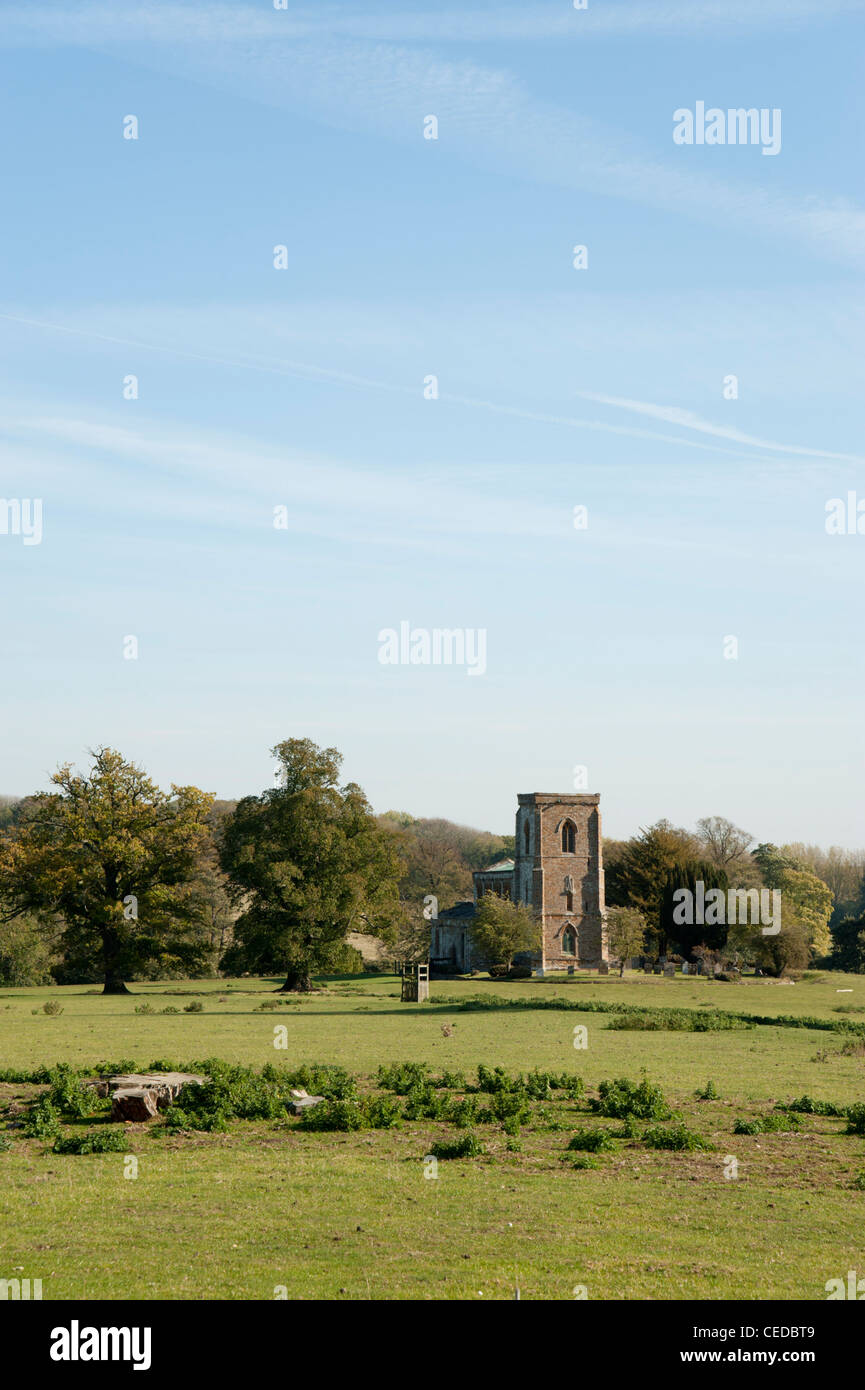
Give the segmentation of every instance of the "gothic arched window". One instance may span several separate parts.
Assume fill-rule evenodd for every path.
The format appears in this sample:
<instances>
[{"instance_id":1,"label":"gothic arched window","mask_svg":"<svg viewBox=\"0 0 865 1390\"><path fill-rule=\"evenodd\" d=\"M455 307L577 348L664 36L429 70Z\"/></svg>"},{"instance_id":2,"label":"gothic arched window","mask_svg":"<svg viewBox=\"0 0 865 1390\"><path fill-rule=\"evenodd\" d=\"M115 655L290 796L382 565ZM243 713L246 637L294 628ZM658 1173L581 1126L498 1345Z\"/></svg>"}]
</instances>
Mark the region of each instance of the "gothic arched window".
<instances>
[{"instance_id":1,"label":"gothic arched window","mask_svg":"<svg viewBox=\"0 0 865 1390\"><path fill-rule=\"evenodd\" d=\"M575 853L576 831L576 827L572 821L566 820L562 826L562 853Z\"/></svg>"},{"instance_id":2,"label":"gothic arched window","mask_svg":"<svg viewBox=\"0 0 865 1390\"><path fill-rule=\"evenodd\" d=\"M564 930L562 938L562 951L564 955L572 956L576 956L577 939L576 932L573 926L569 924Z\"/></svg>"},{"instance_id":3,"label":"gothic arched window","mask_svg":"<svg viewBox=\"0 0 865 1390\"><path fill-rule=\"evenodd\" d=\"M525 852L528 856L530 845L530 825L528 819L524 824L524 834Z\"/></svg>"}]
</instances>

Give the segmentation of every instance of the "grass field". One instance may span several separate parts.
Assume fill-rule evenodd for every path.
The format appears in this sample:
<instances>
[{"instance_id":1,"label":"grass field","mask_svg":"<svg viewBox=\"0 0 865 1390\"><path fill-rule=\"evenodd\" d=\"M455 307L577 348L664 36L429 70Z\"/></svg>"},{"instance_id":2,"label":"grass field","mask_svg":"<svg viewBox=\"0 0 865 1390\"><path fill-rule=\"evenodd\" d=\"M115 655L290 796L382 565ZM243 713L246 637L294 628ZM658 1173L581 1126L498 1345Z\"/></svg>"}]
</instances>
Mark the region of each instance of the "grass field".
<instances>
[{"instance_id":1,"label":"grass field","mask_svg":"<svg viewBox=\"0 0 865 1390\"><path fill-rule=\"evenodd\" d=\"M44 1298L272 1299L278 1289L291 1298L512 1298L518 1283L523 1298L572 1299L578 1285L593 1299L826 1298L825 1281L865 1267L865 1193L853 1184L865 1166L865 1138L846 1133L845 1119L803 1114L793 1133L733 1134L735 1121L773 1114L773 1106L804 1094L846 1106L865 1101L865 1039L838 1027L865 1024L865 977L830 974L789 984L756 979L734 985L685 978L580 976L497 984L482 979L433 982L430 1004L401 1004L394 977L343 977L307 998L262 1011L277 982L247 979L134 986L134 996L103 998L91 987L0 991L0 1067L29 1069L64 1062L87 1068L103 1060L194 1062L213 1056L255 1067L313 1062L343 1065L368 1089L380 1064L411 1059L474 1076L478 1066L577 1072L591 1097L602 1080L648 1073L689 1128L713 1146L710 1151L663 1151L624 1137L591 1168L575 1169L566 1150L570 1134L586 1125L617 1132L617 1121L590 1115L585 1102L560 1097L536 1107L515 1141L497 1124L477 1125L483 1155L439 1162L434 1181L424 1160L434 1142L460 1135L444 1120L406 1120L395 1129L310 1133L293 1121L235 1121L225 1132L154 1135L161 1123L126 1126L126 1152L138 1158L138 1177L129 1179L125 1154L55 1155L50 1141L22 1137L19 1118L44 1088L20 1080L0 1085L0 1137L12 1142L0 1155L0 1278L42 1278ZM727 1031L618 1031L609 1013L518 1006L531 1000L731 1012L787 1021ZM478 995L497 997L517 1007L475 1012L462 1006ZM694 1092L711 1079L718 1099L698 1100ZM574 1028L586 1027L586 1048L574 1049ZM274 1028L285 1027L286 1048L274 1049ZM40 1007L55 998L63 1012L49 1017ZM825 1026L788 1026L804 1016ZM735 1157L739 1177L724 1177ZM181 1012L193 1000L203 1012ZM154 1013L134 1013L146 1001Z\"/></svg>"}]
</instances>

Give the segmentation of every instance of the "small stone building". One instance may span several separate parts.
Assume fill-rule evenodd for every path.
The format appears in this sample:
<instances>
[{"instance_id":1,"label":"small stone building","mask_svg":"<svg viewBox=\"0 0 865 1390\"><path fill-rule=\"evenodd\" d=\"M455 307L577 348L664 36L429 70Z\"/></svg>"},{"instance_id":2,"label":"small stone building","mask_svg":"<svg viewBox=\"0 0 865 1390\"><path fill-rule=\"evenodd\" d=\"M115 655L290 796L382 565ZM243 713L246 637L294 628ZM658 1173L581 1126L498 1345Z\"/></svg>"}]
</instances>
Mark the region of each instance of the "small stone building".
<instances>
[{"instance_id":1,"label":"small stone building","mask_svg":"<svg viewBox=\"0 0 865 1390\"><path fill-rule=\"evenodd\" d=\"M461 902L441 913L432 925L430 959L432 967L465 973L484 964L473 956L470 928L479 899L488 892L528 905L539 913L542 926L542 949L538 963L546 969L561 969L569 966L596 967L608 959L604 923L604 888L599 794L563 794L534 793L518 795L515 856L474 873L474 900Z\"/></svg>"}]
</instances>

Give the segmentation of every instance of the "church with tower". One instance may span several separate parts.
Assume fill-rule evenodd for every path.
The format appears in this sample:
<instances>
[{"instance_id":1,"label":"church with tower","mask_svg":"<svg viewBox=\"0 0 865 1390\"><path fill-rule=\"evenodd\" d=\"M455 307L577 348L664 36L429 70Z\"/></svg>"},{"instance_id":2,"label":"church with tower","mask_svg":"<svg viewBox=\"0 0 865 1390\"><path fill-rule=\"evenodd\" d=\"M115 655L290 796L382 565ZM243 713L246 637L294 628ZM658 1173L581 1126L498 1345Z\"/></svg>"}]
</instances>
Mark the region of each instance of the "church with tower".
<instances>
[{"instance_id":1,"label":"church with tower","mask_svg":"<svg viewBox=\"0 0 865 1390\"><path fill-rule=\"evenodd\" d=\"M599 794L526 793L517 796L515 855L474 874L474 898L442 911L431 925L430 965L463 973L484 968L483 962L474 957L470 927L480 900L487 892L527 905L537 913L543 930L539 964L543 969L596 968L608 959L604 923L604 885Z\"/></svg>"}]
</instances>

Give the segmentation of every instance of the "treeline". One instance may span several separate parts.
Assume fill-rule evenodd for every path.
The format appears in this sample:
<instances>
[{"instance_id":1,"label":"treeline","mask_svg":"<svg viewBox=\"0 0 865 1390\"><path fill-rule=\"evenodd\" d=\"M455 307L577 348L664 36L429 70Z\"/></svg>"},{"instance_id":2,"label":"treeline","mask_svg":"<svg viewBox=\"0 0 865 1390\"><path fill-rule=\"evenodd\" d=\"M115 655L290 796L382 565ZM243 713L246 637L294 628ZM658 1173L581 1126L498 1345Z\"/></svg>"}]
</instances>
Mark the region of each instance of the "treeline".
<instances>
[{"instance_id":1,"label":"treeline","mask_svg":"<svg viewBox=\"0 0 865 1390\"><path fill-rule=\"evenodd\" d=\"M305 739L288 739L271 750L280 770L275 786L235 802L221 801L193 786L160 790L142 769L111 748L97 749L85 774L63 765L52 778L52 790L17 800L0 797L0 985L102 982L106 993L123 992L130 981L245 973L280 974L286 989L309 989L312 974L358 969L361 958L346 943L352 931L377 935L399 956L425 956L430 940L423 899L435 897L441 910L472 894L472 872L514 852L514 838L393 810L376 816L359 785L340 783L341 754ZM865 852L763 843L720 816L703 818L692 833L662 820L624 841L605 840L606 893L613 943L620 955L712 952L777 973L811 963L865 972ZM765 936L757 924L683 923L676 913L676 892L700 883L707 889L778 889L783 901L783 931Z\"/></svg>"},{"instance_id":2,"label":"treeline","mask_svg":"<svg viewBox=\"0 0 865 1390\"><path fill-rule=\"evenodd\" d=\"M645 953L654 958L674 952L689 960L704 952L735 966L750 965L774 974L812 964L857 972L865 972L865 851L822 850L815 846L756 844L752 835L721 816L700 819L694 833L662 820L626 840L604 842L606 895L614 935L621 936L621 954ZM766 890L779 895L781 920L778 934L764 932L763 919L725 920L683 921L681 889L695 895L699 883L705 895L715 888L729 901L730 890Z\"/></svg>"}]
</instances>

